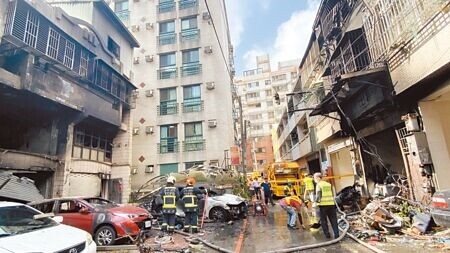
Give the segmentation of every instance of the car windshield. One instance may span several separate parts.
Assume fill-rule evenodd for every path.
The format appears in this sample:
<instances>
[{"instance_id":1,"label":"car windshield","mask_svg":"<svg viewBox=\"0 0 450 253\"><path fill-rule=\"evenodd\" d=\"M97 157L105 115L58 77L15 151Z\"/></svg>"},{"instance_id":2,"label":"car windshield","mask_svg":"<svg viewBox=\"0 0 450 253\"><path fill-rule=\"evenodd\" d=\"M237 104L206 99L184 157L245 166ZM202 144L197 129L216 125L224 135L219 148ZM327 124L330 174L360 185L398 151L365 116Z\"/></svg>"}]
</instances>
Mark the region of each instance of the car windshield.
<instances>
[{"instance_id":1,"label":"car windshield","mask_svg":"<svg viewBox=\"0 0 450 253\"><path fill-rule=\"evenodd\" d=\"M17 206L8 206L0 208L0 237L8 236L22 233L26 233L34 230L58 225L59 224L52 219L35 210L23 205L19 205Z\"/></svg>"},{"instance_id":2,"label":"car windshield","mask_svg":"<svg viewBox=\"0 0 450 253\"><path fill-rule=\"evenodd\" d=\"M119 205L111 201L105 199L99 198L85 198L87 199L83 199L90 204L95 207L103 208L107 208L118 207Z\"/></svg>"}]
</instances>

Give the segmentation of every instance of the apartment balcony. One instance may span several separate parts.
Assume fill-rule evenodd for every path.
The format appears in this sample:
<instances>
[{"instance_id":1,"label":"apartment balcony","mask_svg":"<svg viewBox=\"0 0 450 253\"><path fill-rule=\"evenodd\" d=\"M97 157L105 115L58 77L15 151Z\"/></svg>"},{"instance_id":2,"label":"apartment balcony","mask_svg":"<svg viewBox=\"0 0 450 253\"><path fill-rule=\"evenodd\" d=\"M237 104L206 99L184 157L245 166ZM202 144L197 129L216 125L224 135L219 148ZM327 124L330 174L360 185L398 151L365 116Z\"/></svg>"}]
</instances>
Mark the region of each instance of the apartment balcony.
<instances>
[{"instance_id":1,"label":"apartment balcony","mask_svg":"<svg viewBox=\"0 0 450 253\"><path fill-rule=\"evenodd\" d=\"M160 143L157 143L157 150L158 154L177 153L179 152L179 141L176 140L178 139L162 139Z\"/></svg>"},{"instance_id":2,"label":"apartment balcony","mask_svg":"<svg viewBox=\"0 0 450 253\"><path fill-rule=\"evenodd\" d=\"M175 102L177 101L163 101L159 103L161 104L157 106L157 110L158 116L171 115L178 114L178 103Z\"/></svg>"},{"instance_id":3,"label":"apartment balcony","mask_svg":"<svg viewBox=\"0 0 450 253\"><path fill-rule=\"evenodd\" d=\"M173 79L177 77L178 76L178 72L176 67L175 66L173 67L165 67L158 70L157 71L157 75L159 80L166 79Z\"/></svg>"},{"instance_id":4,"label":"apartment balcony","mask_svg":"<svg viewBox=\"0 0 450 253\"><path fill-rule=\"evenodd\" d=\"M181 103L183 113L198 112L203 111L204 109L204 102L203 100L195 99L185 99L183 103Z\"/></svg>"},{"instance_id":5,"label":"apartment balcony","mask_svg":"<svg viewBox=\"0 0 450 253\"><path fill-rule=\"evenodd\" d=\"M184 66L180 67L181 72L181 76L183 77L188 76L199 75L202 71L202 65L198 63L188 63L182 65Z\"/></svg>"},{"instance_id":6,"label":"apartment balcony","mask_svg":"<svg viewBox=\"0 0 450 253\"><path fill-rule=\"evenodd\" d=\"M180 38L180 42L183 43L191 42L195 41L195 42L199 41L200 35L200 29L185 29L187 30L182 30L179 36Z\"/></svg>"},{"instance_id":7,"label":"apartment balcony","mask_svg":"<svg viewBox=\"0 0 450 253\"><path fill-rule=\"evenodd\" d=\"M125 26L128 26L129 25L130 17L130 11L128 10L121 10L123 11L118 11L114 13L117 15L117 16L122 22Z\"/></svg>"},{"instance_id":8,"label":"apartment balcony","mask_svg":"<svg viewBox=\"0 0 450 253\"><path fill-rule=\"evenodd\" d=\"M157 36L158 45L160 46L176 44L177 40L177 38L176 33L164 33Z\"/></svg>"},{"instance_id":9,"label":"apartment balcony","mask_svg":"<svg viewBox=\"0 0 450 253\"><path fill-rule=\"evenodd\" d=\"M179 14L180 17L189 16L195 15L199 13L198 2L198 0L180 0L178 4Z\"/></svg>"},{"instance_id":10,"label":"apartment balcony","mask_svg":"<svg viewBox=\"0 0 450 253\"><path fill-rule=\"evenodd\" d=\"M175 10L176 5L175 1L164 1L166 2L161 2L156 6L157 10L158 15L159 14L163 13L174 12Z\"/></svg>"},{"instance_id":11,"label":"apartment balcony","mask_svg":"<svg viewBox=\"0 0 450 253\"><path fill-rule=\"evenodd\" d=\"M206 149L206 147L205 143L206 143L205 139L203 139L203 136L193 136L191 137L186 137L184 142L183 140L183 152L197 151L201 151Z\"/></svg>"}]
</instances>

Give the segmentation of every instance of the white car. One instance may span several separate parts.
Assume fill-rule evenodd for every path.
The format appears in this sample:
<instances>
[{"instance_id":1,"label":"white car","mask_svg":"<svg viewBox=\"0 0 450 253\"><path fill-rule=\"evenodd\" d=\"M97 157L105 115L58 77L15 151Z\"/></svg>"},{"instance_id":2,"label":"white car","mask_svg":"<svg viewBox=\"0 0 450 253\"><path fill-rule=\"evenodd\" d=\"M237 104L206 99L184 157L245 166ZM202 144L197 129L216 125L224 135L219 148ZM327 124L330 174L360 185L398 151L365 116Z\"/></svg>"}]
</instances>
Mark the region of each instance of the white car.
<instances>
[{"instance_id":1,"label":"white car","mask_svg":"<svg viewBox=\"0 0 450 253\"><path fill-rule=\"evenodd\" d=\"M90 234L82 230L69 226L58 223L57 218L61 219L61 217L50 218L50 214L44 214L37 210L29 206L23 204L11 202L0 202L0 253L38 252L41 253L59 252L76 253L96 253L96 245Z\"/></svg>"}]
</instances>

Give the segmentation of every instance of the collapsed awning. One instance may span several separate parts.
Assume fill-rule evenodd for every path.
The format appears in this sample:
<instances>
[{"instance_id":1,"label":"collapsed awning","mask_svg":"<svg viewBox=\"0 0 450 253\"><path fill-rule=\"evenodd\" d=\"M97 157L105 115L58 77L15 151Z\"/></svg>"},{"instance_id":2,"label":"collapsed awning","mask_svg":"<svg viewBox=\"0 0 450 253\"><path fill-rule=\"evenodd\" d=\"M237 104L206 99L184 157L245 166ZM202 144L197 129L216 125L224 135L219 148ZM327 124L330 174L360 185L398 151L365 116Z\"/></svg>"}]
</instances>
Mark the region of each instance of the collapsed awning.
<instances>
[{"instance_id":1,"label":"collapsed awning","mask_svg":"<svg viewBox=\"0 0 450 253\"><path fill-rule=\"evenodd\" d=\"M348 101L368 85L373 85L378 86L383 89L387 89L388 82L385 80L388 73L386 67L381 67L368 70L364 70L341 75L340 79L333 84L332 88L310 114L310 116L327 115L330 113L338 111L338 104L340 105L343 101Z\"/></svg>"},{"instance_id":2,"label":"collapsed awning","mask_svg":"<svg viewBox=\"0 0 450 253\"><path fill-rule=\"evenodd\" d=\"M0 172L0 199L4 198L21 202L27 202L39 200L45 199L44 198L39 191L32 180L25 177L20 178L16 176L11 173Z\"/></svg>"}]
</instances>

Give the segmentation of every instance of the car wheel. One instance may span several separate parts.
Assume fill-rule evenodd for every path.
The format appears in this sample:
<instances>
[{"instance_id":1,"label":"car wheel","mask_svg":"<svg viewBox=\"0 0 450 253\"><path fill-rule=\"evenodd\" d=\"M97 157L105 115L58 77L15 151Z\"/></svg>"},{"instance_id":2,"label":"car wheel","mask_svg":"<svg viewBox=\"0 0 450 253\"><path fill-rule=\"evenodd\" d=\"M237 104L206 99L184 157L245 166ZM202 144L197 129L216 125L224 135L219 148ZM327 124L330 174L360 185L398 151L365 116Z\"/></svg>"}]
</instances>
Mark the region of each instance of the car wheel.
<instances>
[{"instance_id":1,"label":"car wheel","mask_svg":"<svg viewBox=\"0 0 450 253\"><path fill-rule=\"evenodd\" d=\"M230 220L230 215L228 211L223 208L219 207L215 207L211 209L209 213L209 218L213 220L222 222L226 222Z\"/></svg>"},{"instance_id":2,"label":"car wheel","mask_svg":"<svg viewBox=\"0 0 450 253\"><path fill-rule=\"evenodd\" d=\"M114 229L112 227L108 226L102 226L96 231L95 236L95 241L98 246L102 246L113 245L115 242L116 237L116 233Z\"/></svg>"}]
</instances>

